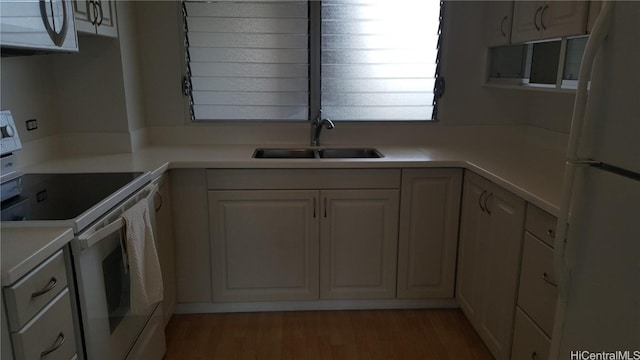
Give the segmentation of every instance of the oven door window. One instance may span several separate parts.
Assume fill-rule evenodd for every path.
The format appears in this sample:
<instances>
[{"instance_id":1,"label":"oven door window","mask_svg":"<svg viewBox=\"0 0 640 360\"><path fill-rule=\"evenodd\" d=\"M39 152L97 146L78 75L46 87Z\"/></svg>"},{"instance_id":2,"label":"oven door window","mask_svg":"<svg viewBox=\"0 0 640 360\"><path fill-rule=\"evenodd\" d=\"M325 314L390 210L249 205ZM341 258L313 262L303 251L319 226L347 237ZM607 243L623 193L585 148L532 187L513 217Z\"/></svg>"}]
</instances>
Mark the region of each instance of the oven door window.
<instances>
[{"instance_id":1,"label":"oven door window","mask_svg":"<svg viewBox=\"0 0 640 360\"><path fill-rule=\"evenodd\" d=\"M102 269L107 305L110 333L112 333L126 316L130 313L130 279L126 255L121 245L114 249L104 259L102 263Z\"/></svg>"}]
</instances>

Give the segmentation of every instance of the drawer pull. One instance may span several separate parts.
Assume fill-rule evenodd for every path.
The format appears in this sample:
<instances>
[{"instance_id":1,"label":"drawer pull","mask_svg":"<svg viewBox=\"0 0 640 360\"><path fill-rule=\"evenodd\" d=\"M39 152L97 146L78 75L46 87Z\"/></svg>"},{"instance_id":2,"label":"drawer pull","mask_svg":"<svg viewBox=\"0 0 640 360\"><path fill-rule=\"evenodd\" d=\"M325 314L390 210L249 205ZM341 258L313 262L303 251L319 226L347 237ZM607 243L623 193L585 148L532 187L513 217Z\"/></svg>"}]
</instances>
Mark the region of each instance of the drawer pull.
<instances>
[{"instance_id":1,"label":"drawer pull","mask_svg":"<svg viewBox=\"0 0 640 360\"><path fill-rule=\"evenodd\" d=\"M531 358L532 360L536 360L537 358L537 354L535 351L531 353Z\"/></svg>"},{"instance_id":2,"label":"drawer pull","mask_svg":"<svg viewBox=\"0 0 640 360\"><path fill-rule=\"evenodd\" d=\"M545 272L544 271L542 278L544 281L553 286L556 287L558 286L557 283L552 282L549 278L548 274Z\"/></svg>"},{"instance_id":3,"label":"drawer pull","mask_svg":"<svg viewBox=\"0 0 640 360\"><path fill-rule=\"evenodd\" d=\"M49 349L42 352L41 351L40 358L42 359L57 350L63 345L65 341L65 337L63 332L60 332L53 346Z\"/></svg>"},{"instance_id":4,"label":"drawer pull","mask_svg":"<svg viewBox=\"0 0 640 360\"><path fill-rule=\"evenodd\" d=\"M57 284L57 279L54 277L52 277L48 284L47 283L46 287L39 291L32 293L31 298L33 299L49 292L55 288Z\"/></svg>"},{"instance_id":5,"label":"drawer pull","mask_svg":"<svg viewBox=\"0 0 640 360\"><path fill-rule=\"evenodd\" d=\"M555 233L554 229L548 229L546 233L547 233L547 235L553 238L555 238Z\"/></svg>"}]
</instances>

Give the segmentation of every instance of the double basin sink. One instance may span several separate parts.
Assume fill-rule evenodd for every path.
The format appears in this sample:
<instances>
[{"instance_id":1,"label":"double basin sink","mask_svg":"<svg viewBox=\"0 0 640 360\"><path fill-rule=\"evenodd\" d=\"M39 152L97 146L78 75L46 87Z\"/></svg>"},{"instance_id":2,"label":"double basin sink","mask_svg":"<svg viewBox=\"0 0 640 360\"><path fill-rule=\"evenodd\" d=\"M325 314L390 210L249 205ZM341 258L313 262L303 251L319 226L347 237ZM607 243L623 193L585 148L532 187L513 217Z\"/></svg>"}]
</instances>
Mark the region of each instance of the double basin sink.
<instances>
[{"instance_id":1,"label":"double basin sink","mask_svg":"<svg viewBox=\"0 0 640 360\"><path fill-rule=\"evenodd\" d=\"M382 158L383 156L377 149L373 148L257 148L254 152L252 157L262 159L339 159L362 158Z\"/></svg>"}]
</instances>

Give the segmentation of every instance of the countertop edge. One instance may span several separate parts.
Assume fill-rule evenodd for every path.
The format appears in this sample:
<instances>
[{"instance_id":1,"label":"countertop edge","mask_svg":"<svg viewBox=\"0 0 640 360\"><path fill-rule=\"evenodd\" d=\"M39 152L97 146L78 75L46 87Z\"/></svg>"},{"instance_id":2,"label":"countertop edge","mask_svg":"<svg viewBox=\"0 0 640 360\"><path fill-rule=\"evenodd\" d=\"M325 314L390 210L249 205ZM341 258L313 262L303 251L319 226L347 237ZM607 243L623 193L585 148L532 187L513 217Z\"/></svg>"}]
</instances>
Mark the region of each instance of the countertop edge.
<instances>
[{"instance_id":1,"label":"countertop edge","mask_svg":"<svg viewBox=\"0 0 640 360\"><path fill-rule=\"evenodd\" d=\"M37 228L41 230L50 230L53 236L49 237L49 241L43 240L44 244L41 246L35 246L43 243L38 241L38 244L33 244L36 249L8 269L3 269L1 277L2 286L9 286L19 280L37 266L62 248L74 238L73 228L54 228ZM11 231L25 231L32 228L17 228L11 228ZM3 237L9 235L3 233Z\"/></svg>"}]
</instances>

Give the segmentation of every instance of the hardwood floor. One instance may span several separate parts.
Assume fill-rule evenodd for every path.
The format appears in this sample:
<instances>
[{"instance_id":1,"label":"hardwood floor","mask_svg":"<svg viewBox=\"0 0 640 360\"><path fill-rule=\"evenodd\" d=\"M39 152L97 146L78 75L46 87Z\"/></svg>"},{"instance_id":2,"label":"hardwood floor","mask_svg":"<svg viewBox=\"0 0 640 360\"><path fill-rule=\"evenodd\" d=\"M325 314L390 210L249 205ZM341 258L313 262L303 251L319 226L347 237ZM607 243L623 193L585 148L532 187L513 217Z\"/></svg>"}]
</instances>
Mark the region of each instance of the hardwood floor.
<instances>
[{"instance_id":1,"label":"hardwood floor","mask_svg":"<svg viewBox=\"0 0 640 360\"><path fill-rule=\"evenodd\" d=\"M411 359L494 359L460 310L368 310L364 311L317 311L174 315L166 329L167 345L165 360L243 359L347 359L351 360L366 359L402 360Z\"/></svg>"}]
</instances>

